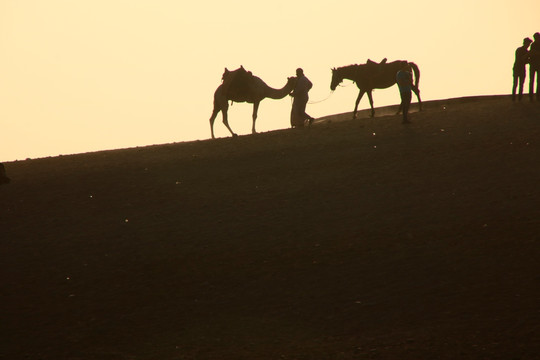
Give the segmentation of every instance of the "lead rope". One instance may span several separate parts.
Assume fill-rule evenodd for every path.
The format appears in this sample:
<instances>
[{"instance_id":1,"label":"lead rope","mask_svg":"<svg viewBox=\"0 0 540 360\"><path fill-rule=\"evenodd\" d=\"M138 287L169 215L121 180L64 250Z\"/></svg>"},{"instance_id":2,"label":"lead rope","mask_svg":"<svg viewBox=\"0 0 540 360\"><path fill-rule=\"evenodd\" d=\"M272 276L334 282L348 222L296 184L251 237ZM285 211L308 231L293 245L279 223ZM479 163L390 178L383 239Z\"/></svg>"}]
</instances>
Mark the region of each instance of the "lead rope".
<instances>
[{"instance_id":1,"label":"lead rope","mask_svg":"<svg viewBox=\"0 0 540 360\"><path fill-rule=\"evenodd\" d=\"M331 91L327 97L321 100L315 101L309 101L308 104L317 104L323 102L327 100L331 97L334 92L334 90L331 90ZM347 85L344 85L338 84L339 87L347 87L355 83L353 81Z\"/></svg>"},{"instance_id":2,"label":"lead rope","mask_svg":"<svg viewBox=\"0 0 540 360\"><path fill-rule=\"evenodd\" d=\"M315 101L308 101L308 104L317 104L323 102L327 100L331 97L334 92L335 91L331 91L327 97L321 100Z\"/></svg>"}]
</instances>

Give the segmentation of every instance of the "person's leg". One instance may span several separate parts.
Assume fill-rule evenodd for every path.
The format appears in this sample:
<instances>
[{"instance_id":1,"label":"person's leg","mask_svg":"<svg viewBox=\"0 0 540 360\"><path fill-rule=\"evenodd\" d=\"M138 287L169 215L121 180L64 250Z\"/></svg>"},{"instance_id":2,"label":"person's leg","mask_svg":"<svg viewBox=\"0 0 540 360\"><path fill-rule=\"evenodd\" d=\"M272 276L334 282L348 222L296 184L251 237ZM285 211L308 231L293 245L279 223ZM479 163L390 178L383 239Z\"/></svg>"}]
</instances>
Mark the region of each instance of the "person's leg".
<instances>
[{"instance_id":1,"label":"person's leg","mask_svg":"<svg viewBox=\"0 0 540 360\"><path fill-rule=\"evenodd\" d=\"M291 112L291 120L290 118L291 126L292 128L296 127L298 122L297 117L298 119L298 103L296 99L293 99L293 102Z\"/></svg>"},{"instance_id":2,"label":"person's leg","mask_svg":"<svg viewBox=\"0 0 540 360\"><path fill-rule=\"evenodd\" d=\"M536 73L535 69L531 64L529 68L530 69L529 82L529 95L530 101L533 101L534 97L534 89L535 73Z\"/></svg>"},{"instance_id":3,"label":"person's leg","mask_svg":"<svg viewBox=\"0 0 540 360\"><path fill-rule=\"evenodd\" d=\"M305 120L308 119L310 120L310 125L313 118L309 115L306 112L306 108L308 100L307 96L306 98L299 99L298 109L298 113L300 117L298 120L301 121L302 124L299 126L303 126Z\"/></svg>"},{"instance_id":4,"label":"person's leg","mask_svg":"<svg viewBox=\"0 0 540 360\"><path fill-rule=\"evenodd\" d=\"M535 69L536 83L536 100L539 101L540 101L540 68L538 65Z\"/></svg>"},{"instance_id":5,"label":"person's leg","mask_svg":"<svg viewBox=\"0 0 540 360\"><path fill-rule=\"evenodd\" d=\"M309 121L309 125L311 125L314 120L314 118L305 112L307 111L305 110L307 105L308 100L307 98L303 107L304 111L303 112L304 119L308 119Z\"/></svg>"},{"instance_id":6,"label":"person's leg","mask_svg":"<svg viewBox=\"0 0 540 360\"><path fill-rule=\"evenodd\" d=\"M299 112L305 121L306 115L306 111L307 101L309 100L305 99L301 99L300 103L299 104Z\"/></svg>"},{"instance_id":7,"label":"person's leg","mask_svg":"<svg viewBox=\"0 0 540 360\"><path fill-rule=\"evenodd\" d=\"M410 107L412 96L411 91L404 93L401 94L402 98L403 119L403 123L408 123L410 122L408 118L408 112Z\"/></svg>"},{"instance_id":8,"label":"person's leg","mask_svg":"<svg viewBox=\"0 0 540 360\"><path fill-rule=\"evenodd\" d=\"M512 96L512 101L515 101L516 95L516 91L518 84L518 76L517 76L514 71L513 79Z\"/></svg>"},{"instance_id":9,"label":"person's leg","mask_svg":"<svg viewBox=\"0 0 540 360\"><path fill-rule=\"evenodd\" d=\"M400 104L400 110L402 110L403 122L405 122L407 117L406 113L405 102L405 94L400 92L401 103ZM398 113L399 115L399 112Z\"/></svg>"},{"instance_id":10,"label":"person's leg","mask_svg":"<svg viewBox=\"0 0 540 360\"><path fill-rule=\"evenodd\" d=\"M518 100L521 101L522 99L524 86L525 78L525 73L523 73L518 76L519 87L519 91Z\"/></svg>"},{"instance_id":11,"label":"person's leg","mask_svg":"<svg viewBox=\"0 0 540 360\"><path fill-rule=\"evenodd\" d=\"M291 126L294 127L304 127L306 101L305 103L303 100L298 98L296 96L293 101L293 104L291 114Z\"/></svg>"}]
</instances>

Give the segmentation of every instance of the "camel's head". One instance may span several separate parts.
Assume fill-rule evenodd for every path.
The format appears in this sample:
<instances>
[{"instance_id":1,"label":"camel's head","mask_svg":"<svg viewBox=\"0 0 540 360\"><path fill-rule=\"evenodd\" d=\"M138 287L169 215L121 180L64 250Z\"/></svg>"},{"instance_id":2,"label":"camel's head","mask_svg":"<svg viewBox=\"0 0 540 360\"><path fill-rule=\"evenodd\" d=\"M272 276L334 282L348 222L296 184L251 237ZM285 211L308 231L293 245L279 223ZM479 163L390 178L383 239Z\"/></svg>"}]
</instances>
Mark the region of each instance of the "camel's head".
<instances>
[{"instance_id":1,"label":"camel's head","mask_svg":"<svg viewBox=\"0 0 540 360\"><path fill-rule=\"evenodd\" d=\"M338 69L334 68L332 70L332 78L330 87L332 91L334 91L338 85L342 82L344 78L343 76Z\"/></svg>"},{"instance_id":2,"label":"camel's head","mask_svg":"<svg viewBox=\"0 0 540 360\"><path fill-rule=\"evenodd\" d=\"M288 77L287 80L287 86L291 88L291 90L292 88L293 90L296 85L297 79L297 77Z\"/></svg>"}]
</instances>

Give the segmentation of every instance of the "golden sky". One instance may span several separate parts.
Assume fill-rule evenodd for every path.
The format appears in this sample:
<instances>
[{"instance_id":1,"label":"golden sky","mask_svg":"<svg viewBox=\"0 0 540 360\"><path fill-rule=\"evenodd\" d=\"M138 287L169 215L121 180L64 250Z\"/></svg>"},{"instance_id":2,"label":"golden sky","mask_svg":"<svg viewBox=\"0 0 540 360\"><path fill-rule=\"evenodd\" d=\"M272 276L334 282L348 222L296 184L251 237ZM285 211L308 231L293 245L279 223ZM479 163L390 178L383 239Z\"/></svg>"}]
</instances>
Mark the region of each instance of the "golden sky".
<instances>
[{"instance_id":1,"label":"golden sky","mask_svg":"<svg viewBox=\"0 0 540 360\"><path fill-rule=\"evenodd\" d=\"M520 2L495 0L417 1L381 1L368 4L358 0L325 2L273 0L266 5L244 0L187 2L168 0L0 0L0 122L1 126L0 161L23 159L210 138L209 119L212 109L213 92L220 83L224 68L234 69L242 65L273 87L281 88L300 66L314 85L310 95L313 102L330 95L331 68L388 57L388 61L403 59L417 63L421 71L420 87L424 101L474 95L508 94L511 89L514 52L524 38L540 30L540 1L530 0ZM290 99L264 100L260 105L257 131L289 128ZM356 86L340 88L326 101L308 106L308 113L315 117L351 111L357 94ZM239 134L250 134L252 105L236 103L230 110L230 125ZM394 87L374 92L375 106L399 104L399 91ZM218 116L215 125L216 136L230 136ZM365 97L359 105L362 110L370 105Z\"/></svg>"}]
</instances>

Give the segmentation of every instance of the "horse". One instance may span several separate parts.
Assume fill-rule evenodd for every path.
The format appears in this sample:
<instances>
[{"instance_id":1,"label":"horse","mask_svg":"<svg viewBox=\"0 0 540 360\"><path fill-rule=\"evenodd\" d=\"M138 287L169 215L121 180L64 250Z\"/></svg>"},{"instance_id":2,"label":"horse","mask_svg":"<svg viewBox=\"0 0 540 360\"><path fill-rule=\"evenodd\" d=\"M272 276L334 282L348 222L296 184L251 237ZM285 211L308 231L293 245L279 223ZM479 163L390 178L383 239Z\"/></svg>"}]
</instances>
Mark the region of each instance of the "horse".
<instances>
[{"instance_id":1,"label":"horse","mask_svg":"<svg viewBox=\"0 0 540 360\"><path fill-rule=\"evenodd\" d=\"M402 60L395 61L387 63L385 58L380 64L369 60L364 64L351 65L332 69L332 78L330 87L333 92L345 78L354 81L359 89L359 94L356 101L352 119L356 119L358 106L363 95L367 92L371 107L371 117L374 117L375 113L373 103L372 93L373 89L383 89L388 88L396 84L396 75L398 71L408 64L411 66L415 77L415 82L412 90L416 95L419 105L419 109L422 110L422 106L421 102L420 93L418 86L420 75L420 71L418 67L415 63ZM402 110L400 106L398 113Z\"/></svg>"}]
</instances>

